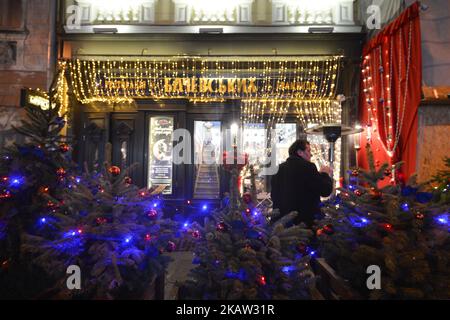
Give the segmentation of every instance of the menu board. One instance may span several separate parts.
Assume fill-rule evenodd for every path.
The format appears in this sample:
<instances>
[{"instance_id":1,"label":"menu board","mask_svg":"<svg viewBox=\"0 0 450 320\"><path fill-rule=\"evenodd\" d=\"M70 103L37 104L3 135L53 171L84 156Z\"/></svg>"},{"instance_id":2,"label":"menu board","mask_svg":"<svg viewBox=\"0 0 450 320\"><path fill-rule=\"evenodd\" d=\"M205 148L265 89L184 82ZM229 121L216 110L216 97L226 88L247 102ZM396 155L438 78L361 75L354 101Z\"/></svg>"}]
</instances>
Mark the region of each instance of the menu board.
<instances>
[{"instance_id":1,"label":"menu board","mask_svg":"<svg viewBox=\"0 0 450 320\"><path fill-rule=\"evenodd\" d=\"M174 129L174 118L169 116L157 116L150 118L149 143L149 163L148 188L164 185L166 186L162 194L169 195L173 193L173 147L172 136Z\"/></svg>"}]
</instances>

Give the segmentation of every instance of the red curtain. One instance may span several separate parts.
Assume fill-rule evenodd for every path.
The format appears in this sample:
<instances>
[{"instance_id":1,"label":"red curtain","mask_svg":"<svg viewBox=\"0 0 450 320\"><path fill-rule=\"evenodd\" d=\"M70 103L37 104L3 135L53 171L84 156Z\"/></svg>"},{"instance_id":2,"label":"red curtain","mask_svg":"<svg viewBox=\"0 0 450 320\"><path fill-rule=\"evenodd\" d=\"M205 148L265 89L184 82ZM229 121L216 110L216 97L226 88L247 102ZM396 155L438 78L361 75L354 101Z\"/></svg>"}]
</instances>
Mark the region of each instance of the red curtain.
<instances>
[{"instance_id":1,"label":"red curtain","mask_svg":"<svg viewBox=\"0 0 450 320\"><path fill-rule=\"evenodd\" d=\"M394 164L400 161L405 161L401 171L406 179L416 171L416 151L418 120L418 108L421 98L422 60L421 52L420 9L420 4L416 2L408 8L396 19L365 45L363 52L360 99L360 122L365 129L361 143L362 148L358 155L359 167L368 168L368 161L364 146L370 142L377 166L387 162Z\"/></svg>"}]
</instances>

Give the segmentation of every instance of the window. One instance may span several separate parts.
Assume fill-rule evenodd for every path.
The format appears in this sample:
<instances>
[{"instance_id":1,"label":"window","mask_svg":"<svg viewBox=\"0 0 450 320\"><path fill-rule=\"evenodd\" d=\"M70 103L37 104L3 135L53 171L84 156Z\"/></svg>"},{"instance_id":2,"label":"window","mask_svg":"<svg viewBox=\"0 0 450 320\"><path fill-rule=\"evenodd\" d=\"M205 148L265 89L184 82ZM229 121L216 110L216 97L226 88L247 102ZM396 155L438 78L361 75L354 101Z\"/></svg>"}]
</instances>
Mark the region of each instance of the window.
<instances>
[{"instance_id":1,"label":"window","mask_svg":"<svg viewBox=\"0 0 450 320\"><path fill-rule=\"evenodd\" d=\"M19 0L0 0L0 30L18 30L23 28L24 21L23 8L23 1Z\"/></svg>"}]
</instances>

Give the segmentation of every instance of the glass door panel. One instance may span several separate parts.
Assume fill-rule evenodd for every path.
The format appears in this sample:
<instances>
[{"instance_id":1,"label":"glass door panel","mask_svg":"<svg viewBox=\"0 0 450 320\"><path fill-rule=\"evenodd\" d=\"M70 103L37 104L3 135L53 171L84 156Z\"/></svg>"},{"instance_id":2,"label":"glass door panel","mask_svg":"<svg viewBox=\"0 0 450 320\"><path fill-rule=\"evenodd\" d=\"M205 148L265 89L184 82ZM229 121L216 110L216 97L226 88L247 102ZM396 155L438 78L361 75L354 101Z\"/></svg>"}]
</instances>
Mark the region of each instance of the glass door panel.
<instances>
[{"instance_id":1,"label":"glass door panel","mask_svg":"<svg viewBox=\"0 0 450 320\"><path fill-rule=\"evenodd\" d=\"M194 165L195 169L194 174L194 199L220 199L220 189L219 166L221 154L221 144L222 138L221 121L194 121Z\"/></svg>"}]
</instances>

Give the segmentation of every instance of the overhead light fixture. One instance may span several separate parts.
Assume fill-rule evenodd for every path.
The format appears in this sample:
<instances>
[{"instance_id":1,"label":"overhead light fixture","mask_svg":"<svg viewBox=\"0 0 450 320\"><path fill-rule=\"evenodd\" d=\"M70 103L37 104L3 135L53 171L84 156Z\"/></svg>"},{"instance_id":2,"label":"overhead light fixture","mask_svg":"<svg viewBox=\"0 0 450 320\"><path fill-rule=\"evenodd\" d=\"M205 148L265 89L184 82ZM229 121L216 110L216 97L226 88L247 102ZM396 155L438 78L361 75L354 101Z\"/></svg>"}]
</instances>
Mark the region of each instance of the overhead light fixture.
<instances>
[{"instance_id":1,"label":"overhead light fixture","mask_svg":"<svg viewBox=\"0 0 450 320\"><path fill-rule=\"evenodd\" d=\"M199 33L204 34L222 34L224 31L224 29L222 28L199 28Z\"/></svg>"},{"instance_id":2,"label":"overhead light fixture","mask_svg":"<svg viewBox=\"0 0 450 320\"><path fill-rule=\"evenodd\" d=\"M334 27L311 27L308 29L309 33L333 33L334 29Z\"/></svg>"},{"instance_id":3,"label":"overhead light fixture","mask_svg":"<svg viewBox=\"0 0 450 320\"><path fill-rule=\"evenodd\" d=\"M93 32L97 34L114 34L118 33L118 29L116 28L93 28Z\"/></svg>"}]
</instances>

